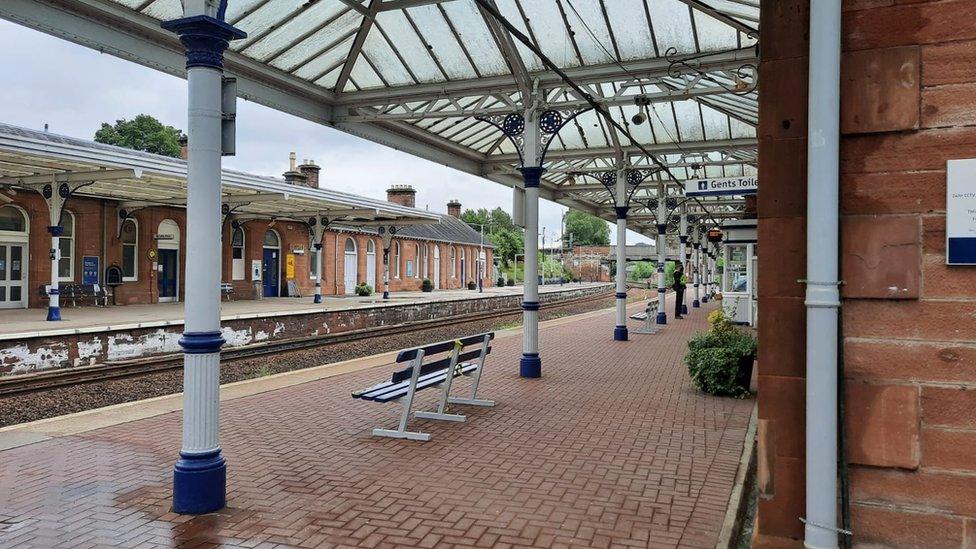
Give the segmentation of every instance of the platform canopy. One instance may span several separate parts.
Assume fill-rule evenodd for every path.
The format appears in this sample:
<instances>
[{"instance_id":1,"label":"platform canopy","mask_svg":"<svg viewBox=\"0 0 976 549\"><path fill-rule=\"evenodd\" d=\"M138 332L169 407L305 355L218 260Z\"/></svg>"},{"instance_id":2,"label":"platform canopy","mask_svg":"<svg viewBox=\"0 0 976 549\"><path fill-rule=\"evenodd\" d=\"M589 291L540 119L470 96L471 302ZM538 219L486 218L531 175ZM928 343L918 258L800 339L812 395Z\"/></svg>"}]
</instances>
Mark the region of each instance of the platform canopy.
<instances>
[{"instance_id":1,"label":"platform canopy","mask_svg":"<svg viewBox=\"0 0 976 549\"><path fill-rule=\"evenodd\" d=\"M78 189L76 196L116 200L127 210L153 206L185 207L187 191L187 164L184 160L32 130L0 124L0 187L28 192L46 183L91 183ZM288 184L284 180L229 170L222 170L222 199L226 213L233 213L236 218L290 218L302 220L319 215L333 217L339 224L355 222L357 226L386 222L405 224L436 224L441 220L438 215L388 202L335 191Z\"/></svg>"},{"instance_id":2,"label":"platform canopy","mask_svg":"<svg viewBox=\"0 0 976 549\"><path fill-rule=\"evenodd\" d=\"M248 33L248 38L234 42L224 58L227 73L238 78L239 96L511 187L522 184L517 172L518 150L494 126L477 118L517 113L531 96L544 106L570 115L586 106L584 99L507 30L480 0L228 0L225 20ZM666 180L678 194L681 180L698 177L730 177L756 174L758 102L757 87L759 0L495 0L486 3L525 35L576 84L601 102L656 162L592 110L578 115L554 138L547 155L541 197L613 219L611 196L577 174L610 171L620 151L631 166L652 172L636 195L641 200L657 195L655 181ZM184 16L180 0L4 0L0 5L0 17L175 75L185 75L183 48L174 35L161 29L160 22ZM647 234L653 224L637 218L630 227ZM742 208L718 204L708 210L734 214ZM646 119L637 125L632 118L643 110Z\"/></svg>"}]
</instances>

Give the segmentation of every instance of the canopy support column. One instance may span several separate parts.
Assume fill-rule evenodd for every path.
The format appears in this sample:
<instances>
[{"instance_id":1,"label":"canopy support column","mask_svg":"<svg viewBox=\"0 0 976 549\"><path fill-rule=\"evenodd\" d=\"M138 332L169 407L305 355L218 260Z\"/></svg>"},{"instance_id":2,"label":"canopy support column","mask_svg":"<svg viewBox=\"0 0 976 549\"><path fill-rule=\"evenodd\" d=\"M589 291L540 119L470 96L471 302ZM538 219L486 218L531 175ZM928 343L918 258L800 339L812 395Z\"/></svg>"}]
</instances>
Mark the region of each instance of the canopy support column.
<instances>
[{"instance_id":1,"label":"canopy support column","mask_svg":"<svg viewBox=\"0 0 976 549\"><path fill-rule=\"evenodd\" d=\"M63 227L59 225L51 225L47 228L51 236L51 249L50 253L51 265L51 276L50 287L48 291L49 303L48 311L46 321L61 321L60 311L59 288L58 284L59 278L59 263L60 257L59 238L63 231Z\"/></svg>"},{"instance_id":2,"label":"canopy support column","mask_svg":"<svg viewBox=\"0 0 976 549\"><path fill-rule=\"evenodd\" d=\"M390 298L389 286L390 282L390 268L389 261L390 251L392 244L392 239L396 232L396 227L392 225L388 227L380 227L379 230L382 239L383 253L383 295L382 299L389 300Z\"/></svg>"},{"instance_id":3,"label":"canopy support column","mask_svg":"<svg viewBox=\"0 0 976 549\"><path fill-rule=\"evenodd\" d=\"M666 198L666 188L664 182L659 182L658 187L657 212L656 216L657 220L657 240L658 264L657 268L658 288L658 298L659 302L656 318L656 323L660 325L667 325L666 304L666 278L665 274L666 252L667 211Z\"/></svg>"},{"instance_id":4,"label":"canopy support column","mask_svg":"<svg viewBox=\"0 0 976 549\"><path fill-rule=\"evenodd\" d=\"M700 237L699 233L697 231L693 231L692 235L693 239L693 250L692 254L693 260L693 274L694 278L693 282L694 288L694 299L692 303L693 308L701 308L701 299L700 290L702 263L701 260Z\"/></svg>"},{"instance_id":5,"label":"canopy support column","mask_svg":"<svg viewBox=\"0 0 976 549\"><path fill-rule=\"evenodd\" d=\"M163 23L163 27L178 34L186 49L188 94L187 239L185 330L179 342L184 352L184 399L182 448L174 469L173 510L185 514L203 514L223 508L226 503L226 465L219 442L219 372L220 350L224 340L220 332L221 218L222 93L223 53L231 40L244 37L244 33L222 21L206 15L196 15Z\"/></svg>"},{"instance_id":6,"label":"canopy support column","mask_svg":"<svg viewBox=\"0 0 976 549\"><path fill-rule=\"evenodd\" d=\"M541 378L541 358L539 352L538 318L540 309L538 283L539 188L541 176L545 170L541 164L538 116L533 108L525 110L524 149L524 166L519 169L523 176L525 191L524 212L525 216L524 247L525 261L524 265L523 314L523 354L520 361L520 377Z\"/></svg>"},{"instance_id":7,"label":"canopy support column","mask_svg":"<svg viewBox=\"0 0 976 549\"><path fill-rule=\"evenodd\" d=\"M616 324L614 330L614 341L628 341L626 306L627 293L626 280L626 229L628 212L627 173L621 168L616 174L616 181L615 185L617 242L616 251Z\"/></svg>"},{"instance_id":8,"label":"canopy support column","mask_svg":"<svg viewBox=\"0 0 976 549\"><path fill-rule=\"evenodd\" d=\"M315 292L312 303L321 304L323 300L321 287L324 271L324 259L322 254L324 233L328 223L326 218L315 219L314 217L310 219L312 222L311 230L314 241L312 245L316 252L315 257L316 265Z\"/></svg>"},{"instance_id":9,"label":"canopy support column","mask_svg":"<svg viewBox=\"0 0 976 549\"><path fill-rule=\"evenodd\" d=\"M840 66L841 0L821 0L810 4L809 58L807 206L806 341L806 485L804 546L812 548L834 548L838 547L837 494L838 319L840 304L838 259L839 207Z\"/></svg>"},{"instance_id":10,"label":"canopy support column","mask_svg":"<svg viewBox=\"0 0 976 549\"><path fill-rule=\"evenodd\" d=\"M679 239L680 245L678 262L681 262L684 271L687 275L688 263L688 235L686 207L682 204L679 225ZM686 301L687 294L686 290L682 290L680 314L684 315L688 314L687 299Z\"/></svg>"}]
</instances>

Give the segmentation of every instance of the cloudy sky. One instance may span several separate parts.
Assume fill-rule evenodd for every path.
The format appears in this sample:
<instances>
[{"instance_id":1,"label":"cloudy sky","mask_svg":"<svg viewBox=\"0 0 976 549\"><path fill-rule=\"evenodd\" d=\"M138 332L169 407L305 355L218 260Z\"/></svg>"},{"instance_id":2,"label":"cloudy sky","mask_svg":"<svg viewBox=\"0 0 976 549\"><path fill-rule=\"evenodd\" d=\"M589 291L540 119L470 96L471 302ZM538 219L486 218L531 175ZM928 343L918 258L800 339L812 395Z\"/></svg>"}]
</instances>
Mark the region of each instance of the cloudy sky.
<instances>
[{"instance_id":1,"label":"cloudy sky","mask_svg":"<svg viewBox=\"0 0 976 549\"><path fill-rule=\"evenodd\" d=\"M9 76L0 88L0 122L36 129L48 124L51 132L90 140L101 123L145 113L155 116L165 124L186 129L186 86L184 80L22 27L0 19L0 73ZM321 185L383 200L390 184L411 184L417 191L417 207L445 213L448 200L459 199L464 207L501 207L511 213L512 193L508 187L412 156L254 103L238 101L237 156L225 158L223 166L258 174L278 176L288 168L288 153L294 151L300 159L312 159L322 167ZM540 228L545 227L548 241L557 236L565 207L543 200L540 205ZM630 231L627 238L631 243L649 240Z\"/></svg>"}]
</instances>

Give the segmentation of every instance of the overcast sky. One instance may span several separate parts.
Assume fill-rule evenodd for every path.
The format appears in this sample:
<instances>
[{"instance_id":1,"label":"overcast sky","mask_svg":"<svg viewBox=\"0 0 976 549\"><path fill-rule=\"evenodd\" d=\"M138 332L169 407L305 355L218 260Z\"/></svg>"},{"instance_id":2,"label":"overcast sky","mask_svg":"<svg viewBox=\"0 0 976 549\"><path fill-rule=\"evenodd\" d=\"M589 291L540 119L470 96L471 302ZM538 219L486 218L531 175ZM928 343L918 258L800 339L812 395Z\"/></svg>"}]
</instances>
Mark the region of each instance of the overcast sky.
<instances>
[{"instance_id":1,"label":"overcast sky","mask_svg":"<svg viewBox=\"0 0 976 549\"><path fill-rule=\"evenodd\" d=\"M0 21L0 73L8 76L0 89L0 122L36 129L48 124L51 132L90 140L101 123L147 113L174 127L186 129L186 83L181 79L1 20ZM224 158L225 167L263 175L280 176L288 167L288 152L295 151L299 160L312 159L322 167L321 186L382 199L391 184L411 184L417 191L417 207L445 213L448 200L457 198L464 208L501 207L511 213L512 191L508 187L403 153L257 104L239 100L237 123L237 156ZM540 202L540 231L546 229L547 241L557 236L565 207L545 200ZM646 237L628 232L629 242L648 241ZM611 230L611 240L615 242L615 230Z\"/></svg>"}]
</instances>

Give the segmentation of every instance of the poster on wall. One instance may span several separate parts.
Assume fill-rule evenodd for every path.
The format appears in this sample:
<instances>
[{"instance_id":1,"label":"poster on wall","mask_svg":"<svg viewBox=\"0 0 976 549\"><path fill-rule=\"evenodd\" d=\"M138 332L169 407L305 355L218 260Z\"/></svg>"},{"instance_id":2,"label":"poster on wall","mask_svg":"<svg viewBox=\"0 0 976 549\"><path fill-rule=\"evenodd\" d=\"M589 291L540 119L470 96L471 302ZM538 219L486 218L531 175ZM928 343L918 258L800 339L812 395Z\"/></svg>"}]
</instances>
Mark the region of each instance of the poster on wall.
<instances>
[{"instance_id":1,"label":"poster on wall","mask_svg":"<svg viewBox=\"0 0 976 549\"><path fill-rule=\"evenodd\" d=\"M99 280L99 257L95 256L83 256L82 261L82 283L86 285L91 285L98 284Z\"/></svg>"},{"instance_id":2,"label":"poster on wall","mask_svg":"<svg viewBox=\"0 0 976 549\"><path fill-rule=\"evenodd\" d=\"M292 253L288 253L286 256L286 279L295 279L295 255Z\"/></svg>"},{"instance_id":3,"label":"poster on wall","mask_svg":"<svg viewBox=\"0 0 976 549\"><path fill-rule=\"evenodd\" d=\"M947 165L946 226L946 265L976 265L976 159L966 159L964 160L948 160Z\"/></svg>"}]
</instances>

